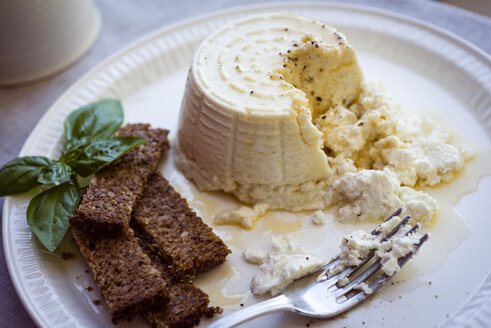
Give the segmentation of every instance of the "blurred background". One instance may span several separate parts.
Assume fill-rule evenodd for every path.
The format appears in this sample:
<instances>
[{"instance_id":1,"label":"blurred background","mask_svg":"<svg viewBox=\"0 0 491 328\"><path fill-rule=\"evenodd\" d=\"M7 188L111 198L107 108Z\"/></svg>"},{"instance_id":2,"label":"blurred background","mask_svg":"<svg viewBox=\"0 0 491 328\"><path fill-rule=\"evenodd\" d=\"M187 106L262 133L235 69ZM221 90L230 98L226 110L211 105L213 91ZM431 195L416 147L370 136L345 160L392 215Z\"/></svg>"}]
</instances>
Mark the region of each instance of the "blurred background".
<instances>
[{"instance_id":1,"label":"blurred background","mask_svg":"<svg viewBox=\"0 0 491 328\"><path fill-rule=\"evenodd\" d=\"M460 7L486 16L491 17L491 1L487 0L441 0L442 2Z\"/></svg>"}]
</instances>

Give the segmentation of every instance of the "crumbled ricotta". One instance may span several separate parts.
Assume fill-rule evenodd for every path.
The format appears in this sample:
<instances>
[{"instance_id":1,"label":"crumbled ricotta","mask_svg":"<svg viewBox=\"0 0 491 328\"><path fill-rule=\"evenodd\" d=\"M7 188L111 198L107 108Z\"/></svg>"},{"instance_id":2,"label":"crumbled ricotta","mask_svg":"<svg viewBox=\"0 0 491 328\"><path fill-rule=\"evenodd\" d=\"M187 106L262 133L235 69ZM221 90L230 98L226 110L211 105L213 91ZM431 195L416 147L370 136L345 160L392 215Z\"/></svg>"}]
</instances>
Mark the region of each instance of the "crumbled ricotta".
<instances>
[{"instance_id":1,"label":"crumbled ricotta","mask_svg":"<svg viewBox=\"0 0 491 328\"><path fill-rule=\"evenodd\" d=\"M470 160L475 154L466 147L451 144L453 136L438 125L426 118L415 116L410 116L400 122L397 127L395 135L378 140L370 150L370 155L373 161L373 169L380 169L388 167L395 172L400 182L408 187L416 184L432 186L441 182L450 181L464 166L466 161Z\"/></svg>"},{"instance_id":2,"label":"crumbled ricotta","mask_svg":"<svg viewBox=\"0 0 491 328\"><path fill-rule=\"evenodd\" d=\"M260 217L265 215L266 211L269 209L269 205L265 203L256 203L253 207L245 206L241 206L239 209L231 211L227 211L217 214L214 219L214 224L238 224L245 228L250 229L254 227L255 223Z\"/></svg>"},{"instance_id":3,"label":"crumbled ricotta","mask_svg":"<svg viewBox=\"0 0 491 328\"><path fill-rule=\"evenodd\" d=\"M261 265L265 259L266 255L263 250L254 249L250 249L248 248L243 251L243 256L246 261L252 264L254 264Z\"/></svg>"},{"instance_id":4,"label":"crumbled ricotta","mask_svg":"<svg viewBox=\"0 0 491 328\"><path fill-rule=\"evenodd\" d=\"M329 156L333 158L329 162L336 168L338 173L356 172L361 169L370 169L383 170L389 167L396 175L401 184L412 187L417 183L430 186L452 179L474 155L472 151L466 147L452 144L453 136L449 130L427 118L414 115L409 115L401 110L400 106L392 101L380 84L364 82L362 86L362 91L357 102L348 107L338 105L319 117L315 122L317 127L323 134L324 146L330 151Z\"/></svg>"},{"instance_id":5,"label":"crumbled ricotta","mask_svg":"<svg viewBox=\"0 0 491 328\"><path fill-rule=\"evenodd\" d=\"M349 284L350 281L348 277L347 276L343 276L338 279L338 283L337 283L339 287L343 287Z\"/></svg>"},{"instance_id":6,"label":"crumbled ricotta","mask_svg":"<svg viewBox=\"0 0 491 328\"><path fill-rule=\"evenodd\" d=\"M396 175L389 168L382 171L374 170L362 170L356 173L347 173L341 178L335 181L333 185L336 202L338 210L338 219L348 221L361 221L370 220L379 221L387 217L397 208L406 207L413 217L415 221L420 222L424 225L429 224L437 211L436 201L429 195L421 191L417 191L408 187L401 187Z\"/></svg>"},{"instance_id":7,"label":"crumbled ricotta","mask_svg":"<svg viewBox=\"0 0 491 328\"><path fill-rule=\"evenodd\" d=\"M357 230L349 234L344 237L340 246L341 250L339 257L340 261L336 266L330 268L327 275L331 277L341 272L345 269L351 266L357 266L361 264L364 258L368 256L370 252L375 251L375 255L381 260L381 270L390 277L400 270L398 259L414 251L416 246L419 242L422 235L417 232L407 234L410 228L407 225L399 230L393 237L385 241L383 239L387 233L391 231L401 220L400 216L396 216L380 226L381 234L376 236L362 230ZM341 277L340 282L342 286L347 284L347 277ZM366 292L368 287L360 286L359 288Z\"/></svg>"},{"instance_id":8,"label":"crumbled ricotta","mask_svg":"<svg viewBox=\"0 0 491 328\"><path fill-rule=\"evenodd\" d=\"M315 211L312 215L312 222L316 225L322 225L324 224L326 220L326 216L324 214L321 210L317 210L319 211Z\"/></svg>"},{"instance_id":9,"label":"crumbled ricotta","mask_svg":"<svg viewBox=\"0 0 491 328\"><path fill-rule=\"evenodd\" d=\"M371 293L373 292L372 290L367 283L363 282L358 284L357 283L354 287L353 285L353 289L357 289L361 290L367 295L373 294Z\"/></svg>"},{"instance_id":10,"label":"crumbled ricotta","mask_svg":"<svg viewBox=\"0 0 491 328\"><path fill-rule=\"evenodd\" d=\"M251 282L251 289L254 294L262 294L270 292L272 296L278 295L286 289L293 281L311 273L325 265L325 262L307 251L303 247L293 244L289 238L285 237L272 237L272 249L265 254L261 251L246 249L243 254L245 260L251 263L259 265L259 271L253 278Z\"/></svg>"}]
</instances>

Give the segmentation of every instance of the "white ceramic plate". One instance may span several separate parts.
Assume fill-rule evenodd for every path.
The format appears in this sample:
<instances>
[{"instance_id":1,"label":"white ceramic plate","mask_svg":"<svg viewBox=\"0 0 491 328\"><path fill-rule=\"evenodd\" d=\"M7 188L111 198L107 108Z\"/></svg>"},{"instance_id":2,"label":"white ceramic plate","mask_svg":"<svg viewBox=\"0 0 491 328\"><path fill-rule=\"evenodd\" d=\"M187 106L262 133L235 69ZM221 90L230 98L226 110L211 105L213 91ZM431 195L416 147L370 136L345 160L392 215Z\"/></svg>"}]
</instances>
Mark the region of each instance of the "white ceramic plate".
<instances>
[{"instance_id":1,"label":"white ceramic plate","mask_svg":"<svg viewBox=\"0 0 491 328\"><path fill-rule=\"evenodd\" d=\"M490 147L491 142L491 60L487 55L467 42L431 25L387 12L362 7L316 3L288 3L238 8L196 18L162 29L140 40L103 62L67 90L47 112L26 141L20 155L40 155L55 158L60 149L65 118L71 110L97 99L112 97L122 99L127 122L146 122L175 131L188 66L194 50L202 39L212 31L227 22L247 15L273 11L292 12L324 20L346 34L356 49L367 79L383 81L391 95L407 108L435 108L446 113L473 142ZM467 221L470 236L444 259L435 259L442 263L439 270L423 275L418 275L385 289L373 299L344 317L331 321L314 321L291 314L274 314L252 322L247 326L295 327L311 322L313 326L328 326L411 327L458 326L485 327L491 320L491 279L488 274L491 267L491 257L486 254L491 248L487 206L491 192L491 181L489 177L482 180L477 191L463 198L457 207ZM68 236L57 252L52 255L45 251L31 234L26 223L25 212L30 197L10 197L5 200L3 212L3 238L7 262L13 283L27 310L38 325L44 327L90 327L111 325L104 306L95 306L91 300L100 298L96 292L83 289L93 284L80 257L65 261L60 258L63 250L76 251ZM247 285L255 267L240 263L240 249L235 248L228 264L214 275L221 277L214 289L227 289L232 294ZM180 184L178 188L186 197L193 196L193 186L183 184L168 157L161 170L171 181ZM228 228L218 228L218 232L226 241L233 231ZM271 233L264 227L257 239L264 243ZM300 221L285 214L283 220L291 220L284 226L292 227ZM254 299L245 297L242 301L251 304ZM209 221L209 213L202 211L203 217ZM139 321L123 325L142 325ZM226 312L233 310L235 306L227 306ZM254 237L254 231L243 234ZM244 270L234 275L233 270ZM226 279L231 276L235 279L231 282Z\"/></svg>"}]
</instances>

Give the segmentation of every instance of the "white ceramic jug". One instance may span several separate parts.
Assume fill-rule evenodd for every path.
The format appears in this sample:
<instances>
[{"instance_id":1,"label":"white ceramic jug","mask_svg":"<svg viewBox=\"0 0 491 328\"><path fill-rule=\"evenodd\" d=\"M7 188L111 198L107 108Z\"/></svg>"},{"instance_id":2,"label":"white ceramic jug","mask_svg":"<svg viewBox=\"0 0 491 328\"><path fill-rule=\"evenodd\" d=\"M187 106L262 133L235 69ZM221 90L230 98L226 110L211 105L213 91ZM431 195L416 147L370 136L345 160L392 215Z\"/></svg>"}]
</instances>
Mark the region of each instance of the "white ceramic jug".
<instances>
[{"instance_id":1,"label":"white ceramic jug","mask_svg":"<svg viewBox=\"0 0 491 328\"><path fill-rule=\"evenodd\" d=\"M42 78L57 72L71 64L89 49L97 37L101 24L101 18L100 13L92 0L0 0L0 86L18 84Z\"/></svg>"}]
</instances>

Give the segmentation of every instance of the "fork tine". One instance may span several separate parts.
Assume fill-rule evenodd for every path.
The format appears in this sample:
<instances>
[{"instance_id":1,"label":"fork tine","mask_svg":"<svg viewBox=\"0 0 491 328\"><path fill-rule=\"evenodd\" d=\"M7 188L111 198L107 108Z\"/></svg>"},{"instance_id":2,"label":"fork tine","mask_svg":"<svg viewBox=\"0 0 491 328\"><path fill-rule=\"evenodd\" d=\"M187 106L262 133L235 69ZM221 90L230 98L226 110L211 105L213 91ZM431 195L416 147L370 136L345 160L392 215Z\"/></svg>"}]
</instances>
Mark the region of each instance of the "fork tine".
<instances>
[{"instance_id":1,"label":"fork tine","mask_svg":"<svg viewBox=\"0 0 491 328\"><path fill-rule=\"evenodd\" d=\"M328 268L324 272L324 278L321 273L320 277L319 275L318 282L320 282L327 281L333 283L328 286L330 286L336 284L339 280L340 278L345 276L348 277L362 267L374 257L375 253L375 251L371 251L361 262L358 266L347 267L347 268L335 274L329 278L327 277L329 268ZM337 260L336 258L338 264L341 261L338 257ZM328 264L329 267L332 267L332 265Z\"/></svg>"},{"instance_id":2,"label":"fork tine","mask_svg":"<svg viewBox=\"0 0 491 328\"><path fill-rule=\"evenodd\" d=\"M362 273L345 286L338 291L336 292L336 296L342 296L350 292L353 288L356 285L367 280L368 279L381 268L381 264L380 261L378 261L374 263Z\"/></svg>"},{"instance_id":3,"label":"fork tine","mask_svg":"<svg viewBox=\"0 0 491 328\"><path fill-rule=\"evenodd\" d=\"M350 282L345 286L344 285L337 294L338 296L342 296L346 294L351 291L354 287L360 283L364 282L370 278L373 274L381 268L380 260L378 260L368 268L362 273ZM399 265L401 267L414 255L421 246L428 238L428 234L425 234L422 238L421 236L419 243L415 247L414 251L409 253L401 259L398 259ZM346 277L355 272L365 265L376 253L372 251L362 262L359 266L355 267L351 267L343 271ZM386 241L395 235L402 227L408 223L411 218L412 217L408 216L398 224L382 241ZM405 236L409 235L415 232L422 226L418 223L405 233ZM339 275L341 277L344 275Z\"/></svg>"},{"instance_id":4,"label":"fork tine","mask_svg":"<svg viewBox=\"0 0 491 328\"><path fill-rule=\"evenodd\" d=\"M423 244L428 240L429 236L427 233L421 237L419 243L416 245L414 250L398 260L398 263L401 268L408 262L410 258L412 258ZM383 273L373 281L369 286L372 290L374 292L381 288L385 283L388 280L392 277L384 273Z\"/></svg>"},{"instance_id":5,"label":"fork tine","mask_svg":"<svg viewBox=\"0 0 491 328\"><path fill-rule=\"evenodd\" d=\"M382 224L390 220L396 216L398 216L403 210L403 208L399 208L385 220L384 220ZM380 225L373 230L372 230L371 234L374 235L378 236L381 232L380 227Z\"/></svg>"},{"instance_id":6,"label":"fork tine","mask_svg":"<svg viewBox=\"0 0 491 328\"><path fill-rule=\"evenodd\" d=\"M328 280L332 279L332 277L330 278L327 277L327 273L330 268L335 266L338 265L341 260L339 257L336 257L330 262L322 268L320 269L320 273L317 278L317 282L324 282ZM334 275L337 276L338 276L338 274Z\"/></svg>"},{"instance_id":7,"label":"fork tine","mask_svg":"<svg viewBox=\"0 0 491 328\"><path fill-rule=\"evenodd\" d=\"M389 239L393 236L404 226L413 218L409 215L408 215L400 222L388 233L386 235L382 240L383 241L385 241Z\"/></svg>"},{"instance_id":8,"label":"fork tine","mask_svg":"<svg viewBox=\"0 0 491 328\"><path fill-rule=\"evenodd\" d=\"M402 267L419 249L428 239L429 237L428 233L425 233L420 239L419 243L416 245L414 251L411 252L405 256L398 260L399 266Z\"/></svg>"},{"instance_id":9,"label":"fork tine","mask_svg":"<svg viewBox=\"0 0 491 328\"><path fill-rule=\"evenodd\" d=\"M369 295L365 294L362 290L359 293L348 299L342 302L337 303L344 307L344 310L347 310L355 306L366 299ZM427 241L429 237L428 233L425 233L420 239L414 250L398 260L399 265L401 268L408 262L410 258L415 255L421 246ZM368 286L372 290L372 294L382 287L386 282L392 278L392 276L382 273ZM412 232L408 232L407 234L411 233L415 231L419 228L416 224L411 230L413 230ZM347 293L343 293L341 296L345 295Z\"/></svg>"},{"instance_id":10,"label":"fork tine","mask_svg":"<svg viewBox=\"0 0 491 328\"><path fill-rule=\"evenodd\" d=\"M372 251L363 259L359 265L354 267L350 267L341 272L340 274L336 275L337 277L348 276L355 272L365 265L369 261L374 257L375 253L376 252ZM381 241L386 241L396 234L402 227L408 224L412 217L408 215L391 230ZM402 211L402 207L400 209L393 213L389 219L383 222L386 222L398 214ZM419 223L413 227L408 233L416 231L413 229L417 226L416 230L419 229ZM380 229L380 225L374 230L379 230L379 234L381 233Z\"/></svg>"},{"instance_id":11,"label":"fork tine","mask_svg":"<svg viewBox=\"0 0 491 328\"><path fill-rule=\"evenodd\" d=\"M317 282L332 282L336 283L340 277L349 276L358 270L362 267L374 257L375 253L376 252L372 251L364 258L358 266L353 267L349 267L338 273L328 278L328 271L331 267L335 267L340 261L339 256L335 258L328 264L322 268L322 273L317 277ZM385 241L390 238L394 235L404 226L410 221L412 217L408 215L391 230L381 241ZM401 213L403 210L403 208L399 208L371 232L372 235L377 236L383 232L380 228L382 224L390 220Z\"/></svg>"},{"instance_id":12,"label":"fork tine","mask_svg":"<svg viewBox=\"0 0 491 328\"><path fill-rule=\"evenodd\" d=\"M364 259L362 259L361 263L357 266L348 267L342 271L334 275L330 278L327 280L330 280L336 283L337 283L339 279L345 276L348 277L362 267L374 257L375 253L376 252L372 250Z\"/></svg>"},{"instance_id":13,"label":"fork tine","mask_svg":"<svg viewBox=\"0 0 491 328\"><path fill-rule=\"evenodd\" d=\"M418 223L414 225L409 231L405 233L405 236L409 235L415 232L420 229L421 225L422 224Z\"/></svg>"}]
</instances>

